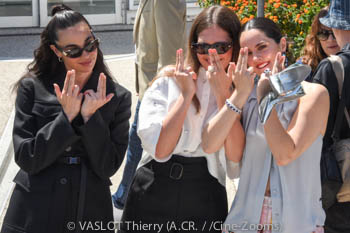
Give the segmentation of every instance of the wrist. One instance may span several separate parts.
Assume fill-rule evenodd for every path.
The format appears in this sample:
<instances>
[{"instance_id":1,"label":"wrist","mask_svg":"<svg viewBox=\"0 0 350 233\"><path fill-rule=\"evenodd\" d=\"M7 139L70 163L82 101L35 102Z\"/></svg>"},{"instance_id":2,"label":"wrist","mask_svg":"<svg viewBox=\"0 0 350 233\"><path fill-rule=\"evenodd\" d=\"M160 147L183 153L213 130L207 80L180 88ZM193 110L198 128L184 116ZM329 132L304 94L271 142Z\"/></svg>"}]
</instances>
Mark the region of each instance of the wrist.
<instances>
[{"instance_id":1,"label":"wrist","mask_svg":"<svg viewBox=\"0 0 350 233\"><path fill-rule=\"evenodd\" d=\"M192 101L193 95L194 97L195 92L186 92L182 93L182 95L185 101Z\"/></svg>"},{"instance_id":2,"label":"wrist","mask_svg":"<svg viewBox=\"0 0 350 233\"><path fill-rule=\"evenodd\" d=\"M250 95L244 92L242 92L234 91L228 100L230 103L234 104L237 108L242 109L247 100L249 96Z\"/></svg>"}]
</instances>

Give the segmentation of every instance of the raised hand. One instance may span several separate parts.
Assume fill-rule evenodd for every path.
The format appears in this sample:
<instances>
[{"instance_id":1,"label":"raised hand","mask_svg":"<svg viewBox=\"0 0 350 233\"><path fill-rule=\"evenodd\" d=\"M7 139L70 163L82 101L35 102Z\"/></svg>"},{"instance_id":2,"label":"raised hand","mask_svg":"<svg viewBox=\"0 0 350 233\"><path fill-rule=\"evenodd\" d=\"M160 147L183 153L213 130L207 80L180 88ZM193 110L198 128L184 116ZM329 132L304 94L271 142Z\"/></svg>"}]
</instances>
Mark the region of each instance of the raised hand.
<instances>
[{"instance_id":1,"label":"raised hand","mask_svg":"<svg viewBox=\"0 0 350 233\"><path fill-rule=\"evenodd\" d=\"M98 85L97 88L97 92L94 92L94 91L90 89L85 91L84 94L85 98L81 108L81 114L83 118L85 123L89 120L92 115L102 106L110 101L114 95L113 93L109 94L106 97L106 77L102 72L99 77Z\"/></svg>"},{"instance_id":2,"label":"raised hand","mask_svg":"<svg viewBox=\"0 0 350 233\"><path fill-rule=\"evenodd\" d=\"M270 81L269 80L268 76L271 75L281 72L284 68L284 66L285 56L282 56L280 51L276 55L274 63L272 70L272 72L268 71L264 72L261 76L258 83L257 88L257 97L259 102L267 93L271 91Z\"/></svg>"},{"instance_id":3,"label":"raised hand","mask_svg":"<svg viewBox=\"0 0 350 233\"><path fill-rule=\"evenodd\" d=\"M57 98L63 109L63 110L67 117L70 123L77 115L78 115L80 111L83 94L79 93L80 89L78 85L75 85L75 70L72 70L67 72L66 77L64 82L64 86L62 92L61 91L59 86L55 83L54 84L54 88L56 95Z\"/></svg>"},{"instance_id":4,"label":"raised hand","mask_svg":"<svg viewBox=\"0 0 350 233\"><path fill-rule=\"evenodd\" d=\"M238 94L243 94L247 99L254 87L254 79L256 75L253 70L253 67L247 67L248 59L248 49L246 46L245 48L241 48L237 62L236 66L234 62L230 63L229 69L228 72L235 86L235 90L236 90Z\"/></svg>"},{"instance_id":5,"label":"raised hand","mask_svg":"<svg viewBox=\"0 0 350 233\"><path fill-rule=\"evenodd\" d=\"M232 80L227 74L224 68L221 63L219 55L217 53L216 49L209 49L210 66L208 68L207 75L211 88L214 92L214 95L218 98L223 98L224 100L227 98L231 95Z\"/></svg>"},{"instance_id":6,"label":"raised hand","mask_svg":"<svg viewBox=\"0 0 350 233\"><path fill-rule=\"evenodd\" d=\"M275 74L280 72L285 68L284 65L286 57L281 55L281 52L278 52L276 55L273 68L272 70L272 74Z\"/></svg>"},{"instance_id":7,"label":"raised hand","mask_svg":"<svg viewBox=\"0 0 350 233\"><path fill-rule=\"evenodd\" d=\"M195 78L196 80L196 73L194 72L193 71L191 67L184 68L184 63L183 50L179 49L176 54L176 58L175 77L176 81L179 86L184 97L193 97L196 91Z\"/></svg>"}]
</instances>

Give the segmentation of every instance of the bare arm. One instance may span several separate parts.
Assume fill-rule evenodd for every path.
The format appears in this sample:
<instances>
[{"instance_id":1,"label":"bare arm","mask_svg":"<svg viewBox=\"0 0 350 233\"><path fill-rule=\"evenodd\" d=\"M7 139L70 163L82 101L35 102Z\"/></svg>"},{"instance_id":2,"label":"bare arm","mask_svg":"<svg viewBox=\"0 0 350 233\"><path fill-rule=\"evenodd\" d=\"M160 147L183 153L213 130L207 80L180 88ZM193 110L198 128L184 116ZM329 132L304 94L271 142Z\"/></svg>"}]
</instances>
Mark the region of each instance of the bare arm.
<instances>
[{"instance_id":1,"label":"bare arm","mask_svg":"<svg viewBox=\"0 0 350 233\"><path fill-rule=\"evenodd\" d=\"M176 146L176 145L181 134L182 128L189 108L196 90L195 84L193 78L195 74L189 69L184 70L184 64L183 53L182 49L177 51L175 78L177 83L181 89L181 93L178 99L165 118L162 123L162 127L156 148L155 157L159 159L163 159L169 156Z\"/></svg>"},{"instance_id":2,"label":"bare arm","mask_svg":"<svg viewBox=\"0 0 350 233\"><path fill-rule=\"evenodd\" d=\"M225 148L225 154L231 161L238 162L241 160L245 143L245 136L243 128L240 122L240 114L233 111L224 104L223 105L219 112L209 123L203 131L202 140L202 145L205 152L209 153L213 153L220 149L224 144ZM229 67L229 75L232 79L236 87L235 91L228 100L240 109L242 109L253 88L255 73L254 75L251 68L247 69L248 49L241 49L239 58L237 64L231 63Z\"/></svg>"},{"instance_id":3,"label":"bare arm","mask_svg":"<svg viewBox=\"0 0 350 233\"><path fill-rule=\"evenodd\" d=\"M271 115L264 126L265 134L267 142L278 165L282 166L287 165L299 157L317 138L321 134L325 134L329 110L329 98L328 91L322 85L305 83L304 87L307 94L299 100L299 105L287 130L285 130L279 120L275 108L272 112Z\"/></svg>"}]
</instances>

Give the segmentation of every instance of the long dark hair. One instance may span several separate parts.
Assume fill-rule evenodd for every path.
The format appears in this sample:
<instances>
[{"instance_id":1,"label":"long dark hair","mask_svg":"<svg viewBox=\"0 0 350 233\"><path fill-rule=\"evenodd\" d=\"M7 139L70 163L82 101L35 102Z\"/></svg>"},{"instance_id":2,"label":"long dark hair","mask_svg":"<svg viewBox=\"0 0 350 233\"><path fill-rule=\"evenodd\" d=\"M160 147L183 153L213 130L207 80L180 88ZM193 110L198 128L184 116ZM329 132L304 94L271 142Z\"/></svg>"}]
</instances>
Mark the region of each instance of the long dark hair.
<instances>
[{"instance_id":1,"label":"long dark hair","mask_svg":"<svg viewBox=\"0 0 350 233\"><path fill-rule=\"evenodd\" d=\"M262 17L258 17L250 20L245 23L242 27L241 33L245 31L250 31L248 30L256 29L264 33L267 37L272 39L278 44L279 44L283 36L281 30L278 25L271 20L267 18ZM287 41L286 49L285 54L286 52L286 59L288 59L289 63L294 63L295 59L293 55L289 52L288 47L288 42Z\"/></svg>"},{"instance_id":2,"label":"long dark hair","mask_svg":"<svg viewBox=\"0 0 350 233\"><path fill-rule=\"evenodd\" d=\"M91 28L91 26L84 16L78 12L74 11L66 5L62 4L53 7L51 12L52 18L48 24L42 32L40 38L40 44L38 48L34 50L34 59L27 67L27 71L15 84L13 90L17 89L22 79L29 77L33 77L45 81L63 72L67 72L63 62L59 62L57 57L55 53L51 50L50 45L55 45L58 38L57 34L58 30L63 30L73 26L83 21ZM93 70L99 73L102 72L108 77L113 78L104 62L103 57L102 51L98 48L97 58L96 63Z\"/></svg>"}]
</instances>

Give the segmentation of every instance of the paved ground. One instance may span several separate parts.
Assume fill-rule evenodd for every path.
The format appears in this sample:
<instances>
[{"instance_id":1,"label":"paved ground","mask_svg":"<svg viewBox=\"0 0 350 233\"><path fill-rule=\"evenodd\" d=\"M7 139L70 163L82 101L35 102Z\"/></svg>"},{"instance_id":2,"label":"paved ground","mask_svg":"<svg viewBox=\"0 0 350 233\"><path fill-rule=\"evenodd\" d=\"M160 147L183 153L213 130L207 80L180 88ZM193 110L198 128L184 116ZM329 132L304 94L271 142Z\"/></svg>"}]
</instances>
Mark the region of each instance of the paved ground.
<instances>
[{"instance_id":1,"label":"paved ground","mask_svg":"<svg viewBox=\"0 0 350 233\"><path fill-rule=\"evenodd\" d=\"M11 87L19 78L25 70L26 65L31 61L33 51L38 45L39 35L4 36L2 36L0 31L0 133L2 133L12 110L15 96L11 91ZM106 61L112 73L118 81L121 84L130 90L133 94L133 103L132 110L134 114L135 104L137 100L134 87L134 79L135 75L134 70L134 58L132 55L134 51L134 46L132 43L132 31L122 31L120 32L100 32L95 34L102 39L102 50L106 56ZM119 184L122 174L124 166L124 162L122 167L112 178L113 186L111 186L111 191L114 192ZM229 203L231 203L235 192L235 187L230 180L227 184ZM0 215L0 226L2 221L2 219Z\"/></svg>"}]
</instances>

